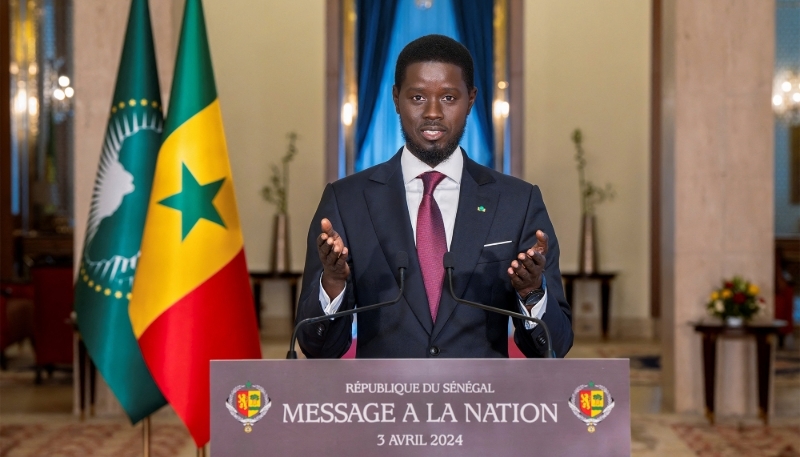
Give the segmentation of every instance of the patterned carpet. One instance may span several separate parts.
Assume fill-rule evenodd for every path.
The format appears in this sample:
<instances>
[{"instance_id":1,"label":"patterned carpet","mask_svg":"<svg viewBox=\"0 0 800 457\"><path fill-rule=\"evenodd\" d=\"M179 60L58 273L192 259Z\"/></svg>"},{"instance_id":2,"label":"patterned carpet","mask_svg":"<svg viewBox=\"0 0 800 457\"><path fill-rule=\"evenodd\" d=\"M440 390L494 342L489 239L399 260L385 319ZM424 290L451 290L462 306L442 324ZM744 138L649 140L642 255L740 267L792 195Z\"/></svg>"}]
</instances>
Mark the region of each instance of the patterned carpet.
<instances>
[{"instance_id":1,"label":"patterned carpet","mask_svg":"<svg viewBox=\"0 0 800 457\"><path fill-rule=\"evenodd\" d=\"M94 419L90 421L80 422L61 416L45 420L40 417L38 423L13 423L0 425L0 457L138 457L142 455L142 434L140 426L133 427L127 423L110 420ZM194 455L194 448L188 432L181 424L157 424L152 425L151 446L151 457L174 457L178 455Z\"/></svg>"},{"instance_id":2,"label":"patterned carpet","mask_svg":"<svg viewBox=\"0 0 800 457\"><path fill-rule=\"evenodd\" d=\"M680 437L697 456L704 457L764 456L777 457L800 457L800 425L771 426L767 427L760 425L743 426L737 425L721 425L711 426L707 425L675 424L671 428Z\"/></svg>"}]
</instances>

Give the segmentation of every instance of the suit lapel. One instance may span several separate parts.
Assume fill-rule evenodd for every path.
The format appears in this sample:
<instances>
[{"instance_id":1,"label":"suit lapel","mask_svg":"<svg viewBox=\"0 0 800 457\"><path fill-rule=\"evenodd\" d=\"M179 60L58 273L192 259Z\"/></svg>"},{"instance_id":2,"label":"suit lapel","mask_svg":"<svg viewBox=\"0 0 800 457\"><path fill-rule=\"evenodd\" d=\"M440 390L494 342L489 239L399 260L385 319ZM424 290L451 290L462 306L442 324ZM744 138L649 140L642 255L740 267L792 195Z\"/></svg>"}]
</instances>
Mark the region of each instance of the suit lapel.
<instances>
[{"instance_id":1,"label":"suit lapel","mask_svg":"<svg viewBox=\"0 0 800 457\"><path fill-rule=\"evenodd\" d=\"M409 218L406 199L406 193L400 163L402 150L392 158L377 169L370 178L373 184L364 190L364 194L371 220L383 253L389 265L393 266L395 257L399 251L406 251L409 259L409 267L406 274L404 297L422 327L431 335L433 323L419 265L412 228Z\"/></svg>"},{"instance_id":2,"label":"suit lapel","mask_svg":"<svg viewBox=\"0 0 800 457\"><path fill-rule=\"evenodd\" d=\"M471 160L464 153L464 170L462 176L459 200L453 236L450 247L455 266L453 283L456 296L462 298L478 260L494 219L499 193L490 185L495 179L482 167ZM446 277L436 321L432 335L434 339L444 327L458 304L451 298Z\"/></svg>"}]
</instances>

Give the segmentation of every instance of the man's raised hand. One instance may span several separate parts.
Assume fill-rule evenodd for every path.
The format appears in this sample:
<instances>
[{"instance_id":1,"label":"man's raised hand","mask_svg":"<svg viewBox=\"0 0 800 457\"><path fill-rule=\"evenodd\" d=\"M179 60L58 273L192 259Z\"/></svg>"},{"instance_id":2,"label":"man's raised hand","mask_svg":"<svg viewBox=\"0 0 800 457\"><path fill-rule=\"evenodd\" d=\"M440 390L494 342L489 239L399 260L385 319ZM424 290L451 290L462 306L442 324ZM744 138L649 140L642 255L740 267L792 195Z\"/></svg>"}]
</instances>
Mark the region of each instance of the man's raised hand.
<instances>
[{"instance_id":1,"label":"man's raised hand","mask_svg":"<svg viewBox=\"0 0 800 457\"><path fill-rule=\"evenodd\" d=\"M347 264L348 250L338 233L334 230L332 224L326 217L321 220L321 233L317 238L318 254L323 266L322 285L327 295L332 299L338 296L344 288L350 273L349 265Z\"/></svg>"},{"instance_id":2,"label":"man's raised hand","mask_svg":"<svg viewBox=\"0 0 800 457\"><path fill-rule=\"evenodd\" d=\"M543 231L539 230L536 233L537 243L526 251L518 254L518 258L512 261L510 266L507 271L513 286L521 297L525 297L530 291L541 287L548 247L548 237Z\"/></svg>"}]
</instances>

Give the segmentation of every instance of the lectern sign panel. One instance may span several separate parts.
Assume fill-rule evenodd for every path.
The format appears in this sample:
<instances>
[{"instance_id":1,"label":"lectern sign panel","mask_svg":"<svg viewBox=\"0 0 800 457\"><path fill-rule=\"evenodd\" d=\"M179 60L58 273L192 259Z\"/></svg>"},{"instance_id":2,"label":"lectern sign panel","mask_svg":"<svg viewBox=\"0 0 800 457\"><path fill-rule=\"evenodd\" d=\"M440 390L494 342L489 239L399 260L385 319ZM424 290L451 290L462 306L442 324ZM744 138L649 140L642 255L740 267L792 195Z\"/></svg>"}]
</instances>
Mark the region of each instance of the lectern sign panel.
<instances>
[{"instance_id":1,"label":"lectern sign panel","mask_svg":"<svg viewBox=\"0 0 800 457\"><path fill-rule=\"evenodd\" d=\"M211 368L211 449L214 456L269 455L309 455L390 456L463 456L512 455L519 452L540 455L629 455L630 449L629 365L628 359L562 360L430 359L422 360L300 360L212 361Z\"/></svg>"}]
</instances>

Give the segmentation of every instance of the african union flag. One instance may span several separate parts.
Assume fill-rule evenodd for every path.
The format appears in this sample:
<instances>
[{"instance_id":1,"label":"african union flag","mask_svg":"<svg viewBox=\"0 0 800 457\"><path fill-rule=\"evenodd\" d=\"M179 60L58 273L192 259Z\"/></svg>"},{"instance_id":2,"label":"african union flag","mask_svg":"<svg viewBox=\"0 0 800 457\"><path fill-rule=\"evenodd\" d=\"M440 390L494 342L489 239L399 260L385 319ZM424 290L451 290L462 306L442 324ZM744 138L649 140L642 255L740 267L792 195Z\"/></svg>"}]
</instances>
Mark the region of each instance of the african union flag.
<instances>
[{"instance_id":1,"label":"african union flag","mask_svg":"<svg viewBox=\"0 0 800 457\"><path fill-rule=\"evenodd\" d=\"M168 113L157 163L142 244L142 251L129 309L133 330L151 374L166 398L187 426L198 447L209 441L209 361L213 359L260 359L260 346L230 168L208 45L201 0L187 0L185 10Z\"/></svg>"},{"instance_id":2,"label":"african union flag","mask_svg":"<svg viewBox=\"0 0 800 457\"><path fill-rule=\"evenodd\" d=\"M155 55L147 0L132 0L112 104L93 192L79 274L75 288L75 308L81 336L94 363L132 422L136 423L166 404L145 363L133 332L128 312L129 298L139 258L146 213L157 156L161 142L163 119Z\"/></svg>"}]
</instances>

